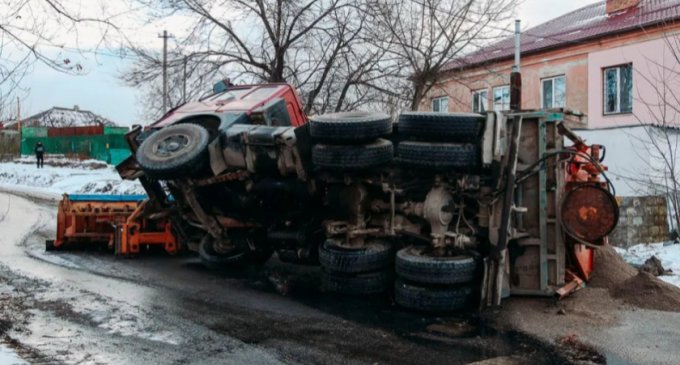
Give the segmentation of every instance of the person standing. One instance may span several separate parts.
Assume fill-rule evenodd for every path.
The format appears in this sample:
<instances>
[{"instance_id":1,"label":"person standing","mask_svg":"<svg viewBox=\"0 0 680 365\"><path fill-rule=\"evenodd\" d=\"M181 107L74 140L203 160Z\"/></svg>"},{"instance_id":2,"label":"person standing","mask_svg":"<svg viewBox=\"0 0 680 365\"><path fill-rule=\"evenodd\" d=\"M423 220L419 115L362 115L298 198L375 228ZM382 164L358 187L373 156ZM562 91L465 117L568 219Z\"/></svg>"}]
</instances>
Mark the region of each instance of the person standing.
<instances>
[{"instance_id":1,"label":"person standing","mask_svg":"<svg viewBox=\"0 0 680 365\"><path fill-rule=\"evenodd\" d=\"M42 168L44 163L44 157L45 149L42 143L42 142L39 141L36 146L35 148L35 152L37 161L37 166L38 168Z\"/></svg>"}]
</instances>

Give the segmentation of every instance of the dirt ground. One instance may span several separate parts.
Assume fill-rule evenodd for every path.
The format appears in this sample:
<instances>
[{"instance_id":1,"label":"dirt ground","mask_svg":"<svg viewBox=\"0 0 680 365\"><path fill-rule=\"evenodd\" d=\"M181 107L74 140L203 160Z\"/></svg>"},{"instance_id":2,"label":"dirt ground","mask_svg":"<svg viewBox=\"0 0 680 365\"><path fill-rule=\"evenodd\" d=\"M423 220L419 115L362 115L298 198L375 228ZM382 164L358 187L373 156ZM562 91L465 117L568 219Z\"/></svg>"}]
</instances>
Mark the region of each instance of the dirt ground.
<instances>
[{"instance_id":1,"label":"dirt ground","mask_svg":"<svg viewBox=\"0 0 680 365\"><path fill-rule=\"evenodd\" d=\"M609 246L596 252L594 273L591 281L586 288L561 300L534 298L510 298L503 303L502 309L487 311L486 316L501 330L515 329L547 341L551 341L565 351L576 350L571 360L579 364L610 364L621 365L644 364L676 364L680 351L671 339L680 338L680 315L674 312L680 311L680 289L664 282L647 273L640 273L629 265Z\"/></svg>"},{"instance_id":2,"label":"dirt ground","mask_svg":"<svg viewBox=\"0 0 680 365\"><path fill-rule=\"evenodd\" d=\"M55 206L0 193L0 207L8 207L8 213L0 223L0 326L5 342L31 364L249 364L467 364L484 361L488 364L572 364L551 347L515 331L500 331L479 315L430 315L404 310L395 305L388 294L359 299L321 292L318 268L289 266L272 259L266 266L235 273L206 271L193 256L168 257L163 255L143 255L132 260L116 258L107 252L44 252L44 239L53 235Z\"/></svg>"}]
</instances>

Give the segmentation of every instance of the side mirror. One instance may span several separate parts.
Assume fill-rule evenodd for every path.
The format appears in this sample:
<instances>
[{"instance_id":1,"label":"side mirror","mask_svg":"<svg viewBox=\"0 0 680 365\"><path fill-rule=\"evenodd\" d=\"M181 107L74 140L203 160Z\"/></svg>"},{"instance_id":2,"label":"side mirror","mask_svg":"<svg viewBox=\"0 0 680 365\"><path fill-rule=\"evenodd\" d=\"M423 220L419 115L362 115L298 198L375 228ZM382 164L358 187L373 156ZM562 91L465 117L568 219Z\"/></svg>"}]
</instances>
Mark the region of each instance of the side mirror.
<instances>
[{"instance_id":1,"label":"side mirror","mask_svg":"<svg viewBox=\"0 0 680 365\"><path fill-rule=\"evenodd\" d=\"M230 81L230 79L225 79L213 85L213 93L219 93L225 91L231 86L233 86L233 85Z\"/></svg>"}]
</instances>

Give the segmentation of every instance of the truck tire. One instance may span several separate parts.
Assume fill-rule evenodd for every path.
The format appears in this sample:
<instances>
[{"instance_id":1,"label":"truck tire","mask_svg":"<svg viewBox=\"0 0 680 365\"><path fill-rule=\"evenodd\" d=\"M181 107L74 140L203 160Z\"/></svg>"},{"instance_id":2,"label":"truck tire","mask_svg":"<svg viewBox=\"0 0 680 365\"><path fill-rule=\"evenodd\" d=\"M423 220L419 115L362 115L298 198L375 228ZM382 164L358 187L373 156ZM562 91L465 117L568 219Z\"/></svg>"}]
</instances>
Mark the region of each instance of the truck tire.
<instances>
[{"instance_id":1,"label":"truck tire","mask_svg":"<svg viewBox=\"0 0 680 365\"><path fill-rule=\"evenodd\" d=\"M394 262L394 251L393 247L389 242L382 240L375 240L367 241L364 248L358 249L343 248L340 244L340 239L328 239L319 249L319 260L324 269L333 273L358 273L374 271L380 269L391 266Z\"/></svg>"},{"instance_id":2,"label":"truck tire","mask_svg":"<svg viewBox=\"0 0 680 365\"><path fill-rule=\"evenodd\" d=\"M209 269L214 270L221 270L233 267L238 267L246 265L248 262L248 258L245 252L239 250L227 255L220 254L215 251L213 245L215 239L210 234L206 234L201 241L199 247L199 256L202 264Z\"/></svg>"},{"instance_id":3,"label":"truck tire","mask_svg":"<svg viewBox=\"0 0 680 365\"><path fill-rule=\"evenodd\" d=\"M475 301L475 291L471 286L453 287L448 288L438 287L422 287L408 283L401 279L397 279L395 286L395 301L400 305L406 308L422 311L433 312L446 312L459 311L471 309Z\"/></svg>"},{"instance_id":4,"label":"truck tire","mask_svg":"<svg viewBox=\"0 0 680 365\"><path fill-rule=\"evenodd\" d=\"M331 273L325 270L321 271L322 282L325 289L342 294L351 295L365 295L382 293L390 290L394 279L394 272L390 269L370 273L354 274L349 274Z\"/></svg>"},{"instance_id":5,"label":"truck tire","mask_svg":"<svg viewBox=\"0 0 680 365\"><path fill-rule=\"evenodd\" d=\"M467 144L452 144L421 142L401 142L399 145L399 159L402 164L412 167L420 168L443 169L453 168L468 169L479 166L480 155L478 146Z\"/></svg>"},{"instance_id":6,"label":"truck tire","mask_svg":"<svg viewBox=\"0 0 680 365\"><path fill-rule=\"evenodd\" d=\"M325 170L345 171L369 169L389 164L393 160L394 151L392 143L386 140L379 139L372 143L364 145L338 145L318 144L312 147L312 159L315 166Z\"/></svg>"},{"instance_id":7,"label":"truck tire","mask_svg":"<svg viewBox=\"0 0 680 365\"><path fill-rule=\"evenodd\" d=\"M462 284L472 282L477 278L478 272L478 261L469 256L441 257L435 257L427 256L423 253L424 249L420 247L415 247L411 246L401 250L397 253L396 262L396 271L398 276L413 282L427 284Z\"/></svg>"},{"instance_id":8,"label":"truck tire","mask_svg":"<svg viewBox=\"0 0 680 365\"><path fill-rule=\"evenodd\" d=\"M274 248L269 246L263 247L259 247L254 251L245 251L240 247L249 247L247 243L240 244L239 242L235 242L236 249L231 254L223 255L216 252L213 247L214 238L210 234L206 234L202 240L199 247L199 254L201 261L207 268L215 270L224 269L232 267L238 267L248 265L263 265L270 259L274 252ZM242 236L233 237L233 240L248 239Z\"/></svg>"},{"instance_id":9,"label":"truck tire","mask_svg":"<svg viewBox=\"0 0 680 365\"><path fill-rule=\"evenodd\" d=\"M204 127L194 124L179 124L162 129L152 134L142 143L137 152L136 157L139 164L149 177L155 179L172 179L186 177L200 170L207 161L207 149L209 141L209 133Z\"/></svg>"},{"instance_id":10,"label":"truck tire","mask_svg":"<svg viewBox=\"0 0 680 365\"><path fill-rule=\"evenodd\" d=\"M483 115L470 113L447 113L425 112L405 112L400 115L399 119L400 129L400 133L406 136L424 138L428 140L455 142L476 142L481 134L485 123L486 119Z\"/></svg>"},{"instance_id":11,"label":"truck tire","mask_svg":"<svg viewBox=\"0 0 680 365\"><path fill-rule=\"evenodd\" d=\"M383 113L353 112L340 113L320 115L312 117L309 120L311 136L323 141L332 142L347 142L366 141L371 140L388 135L392 133L392 122L391 117Z\"/></svg>"}]
</instances>

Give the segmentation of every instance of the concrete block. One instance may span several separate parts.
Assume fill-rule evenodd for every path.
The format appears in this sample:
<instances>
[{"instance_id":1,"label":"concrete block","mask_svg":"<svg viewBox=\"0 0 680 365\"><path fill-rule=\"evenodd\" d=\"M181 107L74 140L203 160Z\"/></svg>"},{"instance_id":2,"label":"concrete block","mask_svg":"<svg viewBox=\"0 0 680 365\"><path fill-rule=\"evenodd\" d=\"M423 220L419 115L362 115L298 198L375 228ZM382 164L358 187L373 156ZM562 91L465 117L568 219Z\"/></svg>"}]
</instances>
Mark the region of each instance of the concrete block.
<instances>
[{"instance_id":1,"label":"concrete block","mask_svg":"<svg viewBox=\"0 0 680 365\"><path fill-rule=\"evenodd\" d=\"M644 225L644 221L642 217L639 217L637 216L633 218L632 222L632 226L639 227L643 226ZM630 227L630 224L629 225Z\"/></svg>"},{"instance_id":2,"label":"concrete block","mask_svg":"<svg viewBox=\"0 0 680 365\"><path fill-rule=\"evenodd\" d=\"M662 205L657 206L656 213L658 215L664 215L664 216L668 214L668 210L666 205L664 204Z\"/></svg>"},{"instance_id":3,"label":"concrete block","mask_svg":"<svg viewBox=\"0 0 680 365\"><path fill-rule=\"evenodd\" d=\"M659 236L661 232L658 226L651 226L653 227L649 227L649 235L654 237L658 237Z\"/></svg>"},{"instance_id":4,"label":"concrete block","mask_svg":"<svg viewBox=\"0 0 680 365\"><path fill-rule=\"evenodd\" d=\"M643 226L641 227L639 227L637 231L637 238L641 240L640 242L644 242L649 238L650 234L650 232L649 227Z\"/></svg>"},{"instance_id":5,"label":"concrete block","mask_svg":"<svg viewBox=\"0 0 680 365\"><path fill-rule=\"evenodd\" d=\"M654 216L657 214L657 208L654 206L646 206L644 209L644 214L647 216L653 217Z\"/></svg>"}]
</instances>

